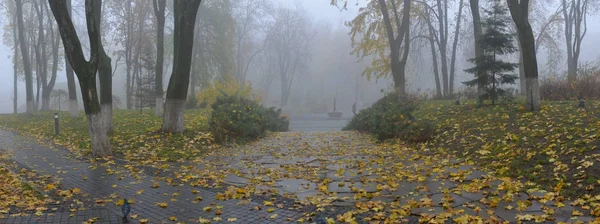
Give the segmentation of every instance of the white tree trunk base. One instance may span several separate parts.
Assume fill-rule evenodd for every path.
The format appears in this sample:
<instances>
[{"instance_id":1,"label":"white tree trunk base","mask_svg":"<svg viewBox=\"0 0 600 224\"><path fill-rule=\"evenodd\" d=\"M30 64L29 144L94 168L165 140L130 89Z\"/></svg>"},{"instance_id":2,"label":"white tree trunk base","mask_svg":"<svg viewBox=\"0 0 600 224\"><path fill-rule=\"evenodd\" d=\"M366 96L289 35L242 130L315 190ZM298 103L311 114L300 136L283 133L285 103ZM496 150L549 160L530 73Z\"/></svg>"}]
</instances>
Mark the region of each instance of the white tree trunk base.
<instances>
[{"instance_id":1,"label":"white tree trunk base","mask_svg":"<svg viewBox=\"0 0 600 224\"><path fill-rule=\"evenodd\" d=\"M70 116L73 117L79 117L78 104L77 100L70 100L69 102L69 106Z\"/></svg>"},{"instance_id":2,"label":"white tree trunk base","mask_svg":"<svg viewBox=\"0 0 600 224\"><path fill-rule=\"evenodd\" d=\"M539 111L541 107L539 87L539 83L537 78L533 78L529 77L527 78L526 79L526 101L527 99L526 105L526 109L532 111Z\"/></svg>"},{"instance_id":3,"label":"white tree trunk base","mask_svg":"<svg viewBox=\"0 0 600 224\"><path fill-rule=\"evenodd\" d=\"M89 133L91 138L91 144L92 156L97 157L103 157L110 156L111 154L110 144L108 136L106 130L104 126L103 118L101 113L96 113L94 114L86 114L89 129Z\"/></svg>"},{"instance_id":4,"label":"white tree trunk base","mask_svg":"<svg viewBox=\"0 0 600 224\"><path fill-rule=\"evenodd\" d=\"M103 120L103 124L107 126L105 126L107 133L111 133L113 131L112 118L112 104L102 104L101 107L101 112Z\"/></svg>"},{"instance_id":5,"label":"white tree trunk base","mask_svg":"<svg viewBox=\"0 0 600 224\"><path fill-rule=\"evenodd\" d=\"M161 97L157 97L156 100L155 105L156 109L155 112L155 116L162 116L163 114L163 106L164 108L163 102L163 98Z\"/></svg>"},{"instance_id":6,"label":"white tree trunk base","mask_svg":"<svg viewBox=\"0 0 600 224\"><path fill-rule=\"evenodd\" d=\"M164 132L173 133L179 132L183 132L185 127L184 120L184 113L186 102L186 100L181 100L167 99L165 103L165 109L163 117L163 122L161 130Z\"/></svg>"}]
</instances>

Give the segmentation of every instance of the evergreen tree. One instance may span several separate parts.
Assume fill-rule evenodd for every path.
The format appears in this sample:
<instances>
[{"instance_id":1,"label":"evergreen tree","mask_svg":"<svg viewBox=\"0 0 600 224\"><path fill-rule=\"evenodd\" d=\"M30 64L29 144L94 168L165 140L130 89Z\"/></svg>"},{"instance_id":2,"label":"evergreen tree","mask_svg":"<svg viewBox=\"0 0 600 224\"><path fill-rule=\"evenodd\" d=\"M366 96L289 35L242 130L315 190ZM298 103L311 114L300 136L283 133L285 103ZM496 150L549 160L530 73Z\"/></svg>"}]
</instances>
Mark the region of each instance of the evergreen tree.
<instances>
[{"instance_id":1,"label":"evergreen tree","mask_svg":"<svg viewBox=\"0 0 600 224\"><path fill-rule=\"evenodd\" d=\"M482 92L478 99L480 104L486 99L490 99L494 105L500 96L506 95L506 91L498 87L504 84L514 84L518 76L514 74L510 74L519 64L503 61L500 56L513 53L517 50L513 45L513 34L509 33L509 29L508 22L510 21L507 15L507 8L501 4L501 0L492 0L494 6L489 10L484 10L487 16L482 23L484 32L477 41L478 41L483 50L483 54L479 57L469 59L470 62L474 62L476 66L465 71L474 75L475 79L463 83L468 86L478 86Z\"/></svg>"}]
</instances>

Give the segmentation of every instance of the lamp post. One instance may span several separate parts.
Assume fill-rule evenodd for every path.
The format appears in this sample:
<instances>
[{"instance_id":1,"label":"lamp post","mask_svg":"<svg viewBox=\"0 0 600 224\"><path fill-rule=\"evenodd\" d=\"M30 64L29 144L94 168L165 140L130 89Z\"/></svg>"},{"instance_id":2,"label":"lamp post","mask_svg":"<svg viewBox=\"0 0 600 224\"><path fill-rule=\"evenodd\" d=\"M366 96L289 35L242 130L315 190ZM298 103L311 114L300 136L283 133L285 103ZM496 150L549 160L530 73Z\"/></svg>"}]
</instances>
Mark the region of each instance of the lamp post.
<instances>
[{"instance_id":1,"label":"lamp post","mask_svg":"<svg viewBox=\"0 0 600 224\"><path fill-rule=\"evenodd\" d=\"M55 132L56 135L59 135L59 117L58 112L55 112L54 115Z\"/></svg>"}]
</instances>

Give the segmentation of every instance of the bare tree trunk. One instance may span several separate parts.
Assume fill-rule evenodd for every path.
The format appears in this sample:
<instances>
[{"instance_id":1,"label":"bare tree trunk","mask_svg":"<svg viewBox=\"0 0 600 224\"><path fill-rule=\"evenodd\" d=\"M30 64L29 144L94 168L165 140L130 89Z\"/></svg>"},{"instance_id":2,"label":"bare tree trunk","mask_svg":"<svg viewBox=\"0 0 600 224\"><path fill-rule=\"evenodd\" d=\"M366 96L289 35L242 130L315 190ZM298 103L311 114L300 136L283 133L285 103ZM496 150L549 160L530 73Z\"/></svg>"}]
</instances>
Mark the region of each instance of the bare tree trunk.
<instances>
[{"instance_id":1,"label":"bare tree trunk","mask_svg":"<svg viewBox=\"0 0 600 224\"><path fill-rule=\"evenodd\" d=\"M445 14L446 11L440 0L437 0L438 16L439 32L438 30L439 36L439 49L441 57L440 57L442 77L443 92L444 96L449 96L449 78L447 56L447 44L448 40L447 33L447 26L445 25L448 22L447 17Z\"/></svg>"},{"instance_id":2,"label":"bare tree trunk","mask_svg":"<svg viewBox=\"0 0 600 224\"><path fill-rule=\"evenodd\" d=\"M164 55L164 34L165 18L165 14L166 0L153 0L153 4L157 21L157 25L156 29L157 41L156 45L157 51L157 55L155 71L156 72L155 79L155 97L156 101L155 106L156 107L155 114L157 116L161 116L163 113L163 93L164 95L163 86L163 77Z\"/></svg>"},{"instance_id":3,"label":"bare tree trunk","mask_svg":"<svg viewBox=\"0 0 600 224\"><path fill-rule=\"evenodd\" d=\"M13 53L13 103L13 113L16 114L18 113L18 58L17 60L18 55L18 51L20 47L19 44L19 40L17 36L17 26L13 25L12 27L13 37L13 42L14 46ZM15 12L15 16L13 18L12 24L18 23L17 22L17 16Z\"/></svg>"},{"instance_id":4,"label":"bare tree trunk","mask_svg":"<svg viewBox=\"0 0 600 224\"><path fill-rule=\"evenodd\" d=\"M436 88L436 96L437 98L441 98L443 96L442 91L438 67L437 55L435 47L434 34L433 27L430 22L428 26L429 28L429 37L428 39L430 43L430 45L432 56L432 63ZM428 16L430 15L425 15Z\"/></svg>"},{"instance_id":5,"label":"bare tree trunk","mask_svg":"<svg viewBox=\"0 0 600 224\"><path fill-rule=\"evenodd\" d=\"M378 2L384 21L385 28L387 35L389 44L391 51L391 69L395 87L396 90L399 95L405 95L406 93L405 87L406 83L405 76L405 67L408 55L410 45L409 30L411 0L404 0L402 19L402 23L400 21L394 1L391 2L398 34L396 36L392 27L392 20L390 17L386 1L384 0L379 0ZM400 49L404 39L404 49L402 58L400 58Z\"/></svg>"},{"instance_id":6,"label":"bare tree trunk","mask_svg":"<svg viewBox=\"0 0 600 224\"><path fill-rule=\"evenodd\" d=\"M477 60L483 56L483 49L480 43L479 44L479 40L482 35L481 19L479 9L479 0L470 0L470 5L473 19L474 35L475 57L476 58L477 58L476 64L478 65L481 63ZM481 94L482 86L478 86L478 95L480 95ZM478 77L481 75L477 74L475 75Z\"/></svg>"},{"instance_id":7,"label":"bare tree trunk","mask_svg":"<svg viewBox=\"0 0 600 224\"><path fill-rule=\"evenodd\" d=\"M31 65L28 51L26 47L21 47L21 53L24 70L25 75L26 89L26 103L27 101L26 113L31 114L35 113L34 107L33 88L33 82ZM23 14L23 5L22 0L15 0L17 17L18 35L20 42L20 46L27 46L26 37L24 33Z\"/></svg>"},{"instance_id":8,"label":"bare tree trunk","mask_svg":"<svg viewBox=\"0 0 600 224\"><path fill-rule=\"evenodd\" d=\"M170 79L167 91L166 104L165 112L163 118L162 131L167 132L181 132L185 129L184 116L185 103L188 89L191 61L195 23L198 9L202 0L191 0L189 1L174 1L174 61L173 72Z\"/></svg>"},{"instance_id":9,"label":"bare tree trunk","mask_svg":"<svg viewBox=\"0 0 600 224\"><path fill-rule=\"evenodd\" d=\"M96 73L98 68L100 43L99 26L96 22L95 17L100 15L101 9L96 6L101 4L101 0L85 0L87 29L90 42L90 54L89 61L86 61L81 45L80 41L68 12L67 4L67 0L49 0L50 7L58 25L67 57L75 72L79 80L86 116L88 123L91 142L92 155L102 157L111 155L110 144L103 122L96 84Z\"/></svg>"},{"instance_id":10,"label":"bare tree trunk","mask_svg":"<svg viewBox=\"0 0 600 224\"><path fill-rule=\"evenodd\" d=\"M47 83L42 93L42 110L50 110L50 96L55 85L56 80L57 76L58 64L58 52L60 36L57 31L55 34L53 23L48 23L48 30L50 31L52 51L52 62L51 75L50 79ZM50 14L48 10L47 4L42 4L43 9L48 13L48 19L52 19ZM59 100L60 102L60 97Z\"/></svg>"},{"instance_id":11,"label":"bare tree trunk","mask_svg":"<svg viewBox=\"0 0 600 224\"><path fill-rule=\"evenodd\" d=\"M519 75L520 89L520 93L521 95L525 95L526 93L526 83L525 72L523 62L523 51L521 48L520 40L517 33L518 48L519 50Z\"/></svg>"},{"instance_id":12,"label":"bare tree trunk","mask_svg":"<svg viewBox=\"0 0 600 224\"><path fill-rule=\"evenodd\" d=\"M528 19L528 13L529 1L527 0L507 0L512 18L515 23L517 28L521 46L526 80L526 109L533 111L539 111L541 106L540 98L538 78L537 59L535 49L535 39L530 25Z\"/></svg>"},{"instance_id":13,"label":"bare tree trunk","mask_svg":"<svg viewBox=\"0 0 600 224\"><path fill-rule=\"evenodd\" d=\"M464 0L460 0L459 4L459 8L458 15L456 21L455 31L454 36L452 51L450 70L449 86L449 90L450 94L454 94L454 88L455 70L456 58L458 42L460 29L461 26L462 14L464 4Z\"/></svg>"},{"instance_id":14,"label":"bare tree trunk","mask_svg":"<svg viewBox=\"0 0 600 224\"><path fill-rule=\"evenodd\" d=\"M125 5L125 10L127 14L127 20L125 21L126 25L126 36L125 51L126 73L126 106L128 110L132 109L132 97L133 93L132 84L132 76L131 72L133 60L132 55L132 47L133 39L132 35L133 31L133 20L132 16L133 14L131 8L131 4L130 0L126 0L127 2Z\"/></svg>"},{"instance_id":15,"label":"bare tree trunk","mask_svg":"<svg viewBox=\"0 0 600 224\"><path fill-rule=\"evenodd\" d=\"M65 51L65 70L67 79L67 83L69 96L69 106L70 116L73 117L79 117L78 103L77 99L77 95L75 79L73 70L68 59L66 49ZM67 0L66 2L69 15L71 14L71 0Z\"/></svg>"},{"instance_id":16,"label":"bare tree trunk","mask_svg":"<svg viewBox=\"0 0 600 224\"><path fill-rule=\"evenodd\" d=\"M106 133L112 133L113 129L112 119L113 115L112 110L112 68L111 59L106 53L103 47L102 41L100 40L98 44L99 61L98 67L98 71L100 86L100 94L101 116L106 129ZM98 28L98 38L101 40L101 34L102 30L100 29L102 21L101 22L101 17L102 1L95 1L92 3L96 4L93 7L98 9L98 12L94 14L95 23L97 24Z\"/></svg>"}]
</instances>

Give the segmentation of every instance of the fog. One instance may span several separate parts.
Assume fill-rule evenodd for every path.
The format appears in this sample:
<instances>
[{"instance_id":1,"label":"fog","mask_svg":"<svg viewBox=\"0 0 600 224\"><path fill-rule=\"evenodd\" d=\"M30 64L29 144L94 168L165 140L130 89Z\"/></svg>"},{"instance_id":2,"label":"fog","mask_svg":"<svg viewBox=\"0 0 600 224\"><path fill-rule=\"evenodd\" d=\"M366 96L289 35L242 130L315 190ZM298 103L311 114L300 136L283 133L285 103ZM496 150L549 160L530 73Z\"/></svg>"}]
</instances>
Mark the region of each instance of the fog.
<instances>
[{"instance_id":1,"label":"fog","mask_svg":"<svg viewBox=\"0 0 600 224\"><path fill-rule=\"evenodd\" d=\"M390 76L368 78L361 74L372 65L377 53L362 58L354 54L350 33L351 28L345 23L355 18L361 6L365 6L367 1L350 2L345 9L330 5L330 0L305 0L299 1L277 0L250 0L250 2L270 2L270 7L256 18L256 27L250 29L242 44L241 56L235 55L239 47L236 43L236 27L238 35L244 1L234 1L229 12L235 24L233 33L220 33L220 28L208 22L204 23L207 30L200 31L196 38L214 46L200 55L196 63L206 63L193 70L199 75L195 91L200 92L206 85L227 75L237 77L245 64L247 69L243 79L251 83L254 89L261 94L263 104L282 108L285 113L297 114L313 112L322 107L331 112L334 98L337 102L337 110L349 111L353 103L360 109L370 105L387 92L392 91L393 82ZM436 87L432 70L431 50L425 42L415 41L411 46L407 68L406 83L408 92L433 95ZM6 6L2 10L0 37L4 36L4 43L0 47L0 113L12 113L13 77L12 47L5 43L12 41L10 23ZM104 16L108 18L104 30L112 31L102 39L116 68L113 78L113 94L122 100L118 108L126 109L126 66L123 61L115 62L118 57L116 52L123 49L122 44L115 41L119 34L115 31L121 22L110 14L111 10L104 10ZM464 7L457 51L454 86L454 93L465 87L461 82L472 79L472 75L463 71L473 65L466 60L473 56L473 39L470 8ZM552 51L543 45L538 52L538 66L541 77L566 73L567 66L563 26L559 24L551 32L558 46ZM587 33L581 45L580 65L587 62L596 63L600 57L600 48L597 43L600 38L600 19L592 14L587 19ZM83 44L87 45L82 1L73 0L73 17ZM279 64L292 63L294 70L288 82L282 82L282 71L277 71L277 61L282 60L282 55L287 55L295 60L283 61ZM295 12L302 20L302 31L282 24L273 26L279 19L290 17ZM552 4L535 4L537 20L553 13L558 5L554 0ZM298 31L293 42L282 43L280 39L266 41L267 33L279 33L283 35ZM67 90L63 61L61 59L54 89ZM18 98L19 112L25 111L25 84L21 77L18 84ZM146 24L147 37L154 35L153 17L149 15ZM165 65L164 86L166 90L172 67ZM456 17L457 1L451 1L449 18ZM167 15L167 33L172 31L172 13ZM214 1L203 1L201 7L218 7ZM289 46L292 51L281 52L276 43ZM284 84L289 84L289 93L287 99L281 99L285 91ZM230 35L227 43L213 35ZM167 65L172 59L172 52L164 54ZM199 22L211 16L200 11ZM506 56L513 62L518 62L518 54ZM540 28L533 21L534 33ZM450 19L451 29L456 21ZM450 30L450 44L454 30ZM282 8L291 10L277 13ZM168 46L171 39L166 38L165 42ZM418 25L413 20L411 28ZM173 51L167 47L165 51Z\"/></svg>"}]
</instances>

